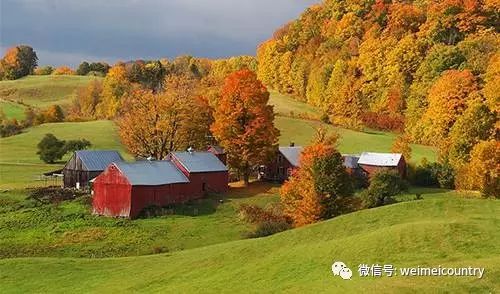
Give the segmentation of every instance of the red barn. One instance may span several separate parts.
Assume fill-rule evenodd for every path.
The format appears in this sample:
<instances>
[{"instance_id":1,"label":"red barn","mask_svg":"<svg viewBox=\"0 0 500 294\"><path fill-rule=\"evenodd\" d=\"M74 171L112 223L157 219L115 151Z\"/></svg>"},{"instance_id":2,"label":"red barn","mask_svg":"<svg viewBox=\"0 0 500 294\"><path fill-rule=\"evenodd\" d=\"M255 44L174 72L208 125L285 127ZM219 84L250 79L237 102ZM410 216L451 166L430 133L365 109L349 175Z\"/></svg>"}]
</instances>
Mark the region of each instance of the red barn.
<instances>
[{"instance_id":1,"label":"red barn","mask_svg":"<svg viewBox=\"0 0 500 294\"><path fill-rule=\"evenodd\" d=\"M228 191L228 169L215 155L209 152L196 152L193 151L189 152L171 152L168 157L184 174L188 178L190 183L188 188L190 193L200 193L204 194L208 192L223 193Z\"/></svg>"},{"instance_id":2,"label":"red barn","mask_svg":"<svg viewBox=\"0 0 500 294\"><path fill-rule=\"evenodd\" d=\"M300 167L300 162L299 160L303 147L297 146L292 145L288 147L279 147L276 155L273 161L267 165L259 167L259 173L262 179L273 181L283 182L288 179L294 169Z\"/></svg>"},{"instance_id":3,"label":"red barn","mask_svg":"<svg viewBox=\"0 0 500 294\"><path fill-rule=\"evenodd\" d=\"M186 193L187 188L189 181L185 175L170 161L140 161L133 163L118 162L110 164L106 170L95 179L93 186L93 213L98 215L127 217L132 218L136 218L145 207L152 205L164 206L170 204L187 201L200 196L200 194L194 195Z\"/></svg>"},{"instance_id":4,"label":"red barn","mask_svg":"<svg viewBox=\"0 0 500 294\"><path fill-rule=\"evenodd\" d=\"M227 155L222 147L218 146L208 146L210 147L206 150L209 152L215 155L222 163L226 165L227 163Z\"/></svg>"},{"instance_id":5,"label":"red barn","mask_svg":"<svg viewBox=\"0 0 500 294\"><path fill-rule=\"evenodd\" d=\"M175 152L168 155L169 160L159 161L139 161L134 163L118 162L113 163L100 175L94 180L93 213L100 215L136 218L144 208L152 205L161 206L177 203L181 203L191 200L198 199L211 192L222 193L228 191L228 171L226 167L216 156L209 152Z\"/></svg>"},{"instance_id":6,"label":"red barn","mask_svg":"<svg viewBox=\"0 0 500 294\"><path fill-rule=\"evenodd\" d=\"M406 177L406 162L403 155L398 153L381 153L367 152L363 152L360 157L357 163L361 169L365 171L369 177L375 173L381 170L394 170L398 172L402 178Z\"/></svg>"}]
</instances>

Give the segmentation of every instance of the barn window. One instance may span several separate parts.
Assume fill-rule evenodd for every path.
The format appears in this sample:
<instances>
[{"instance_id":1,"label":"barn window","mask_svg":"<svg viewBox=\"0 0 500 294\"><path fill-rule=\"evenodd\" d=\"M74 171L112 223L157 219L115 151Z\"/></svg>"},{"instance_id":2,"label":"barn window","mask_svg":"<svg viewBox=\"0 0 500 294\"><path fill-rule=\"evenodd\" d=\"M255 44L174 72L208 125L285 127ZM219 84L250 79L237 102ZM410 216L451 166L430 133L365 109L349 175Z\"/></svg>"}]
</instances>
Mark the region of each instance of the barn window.
<instances>
[{"instance_id":1,"label":"barn window","mask_svg":"<svg viewBox=\"0 0 500 294\"><path fill-rule=\"evenodd\" d=\"M281 163L283 161L283 157L280 153L278 156L278 163Z\"/></svg>"},{"instance_id":2,"label":"barn window","mask_svg":"<svg viewBox=\"0 0 500 294\"><path fill-rule=\"evenodd\" d=\"M202 184L202 191L205 192L206 190L206 184L204 181Z\"/></svg>"},{"instance_id":3,"label":"barn window","mask_svg":"<svg viewBox=\"0 0 500 294\"><path fill-rule=\"evenodd\" d=\"M283 176L284 174L284 168L283 167L279 167L279 172L278 172L280 176Z\"/></svg>"}]
</instances>

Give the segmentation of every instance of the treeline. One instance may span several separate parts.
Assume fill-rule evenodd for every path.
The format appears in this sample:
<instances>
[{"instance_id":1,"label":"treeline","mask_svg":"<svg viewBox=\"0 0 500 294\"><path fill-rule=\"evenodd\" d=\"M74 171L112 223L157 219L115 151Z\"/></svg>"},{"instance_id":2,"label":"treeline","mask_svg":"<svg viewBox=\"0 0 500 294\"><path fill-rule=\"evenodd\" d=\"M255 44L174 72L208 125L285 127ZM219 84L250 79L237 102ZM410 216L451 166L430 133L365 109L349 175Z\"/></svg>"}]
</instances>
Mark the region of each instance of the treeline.
<instances>
[{"instance_id":1,"label":"treeline","mask_svg":"<svg viewBox=\"0 0 500 294\"><path fill-rule=\"evenodd\" d=\"M420 1L356 0L326 0L323 4L310 7L299 18L276 31L272 38L259 46L257 56L259 64L258 75L264 84L321 108L324 113L322 119L338 125L353 128L368 127L402 132L398 145L407 146L409 142L427 144L438 147L441 161L451 164L460 176L471 174L470 170L492 169L484 165L472 168L471 164L480 165L480 160L472 158L471 154L484 158L486 150L498 150L498 119L500 84L500 60L498 31L500 20L500 7L497 1L462 0ZM468 188L475 189L487 185L498 187L498 167L493 167L494 173L475 177L482 181L456 180ZM499 162L500 156L497 151L490 155L493 161Z\"/></svg>"},{"instance_id":2,"label":"treeline","mask_svg":"<svg viewBox=\"0 0 500 294\"><path fill-rule=\"evenodd\" d=\"M126 62L120 62L110 68L102 81L96 79L85 88L79 89L73 102L68 111L68 120L113 119L119 117L128 106L126 105L127 97L140 90L148 91L154 94L164 90L168 92L167 84L177 78L184 80L191 86L190 92L203 92L204 97L211 97L217 95L225 77L231 73L243 69L249 69L256 72L257 65L256 58L249 56L240 56L227 59L213 60L188 56L181 56L171 60L164 59L147 61L141 60Z\"/></svg>"}]
</instances>

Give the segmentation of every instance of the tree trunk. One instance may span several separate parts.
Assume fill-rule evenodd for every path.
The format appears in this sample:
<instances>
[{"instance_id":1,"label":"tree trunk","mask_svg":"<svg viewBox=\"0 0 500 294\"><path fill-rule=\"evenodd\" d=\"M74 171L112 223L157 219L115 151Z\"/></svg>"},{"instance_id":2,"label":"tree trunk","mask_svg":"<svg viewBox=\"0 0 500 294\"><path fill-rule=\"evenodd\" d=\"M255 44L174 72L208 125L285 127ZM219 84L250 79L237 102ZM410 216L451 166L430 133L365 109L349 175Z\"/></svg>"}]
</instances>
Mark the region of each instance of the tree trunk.
<instances>
[{"instance_id":1,"label":"tree trunk","mask_svg":"<svg viewBox=\"0 0 500 294\"><path fill-rule=\"evenodd\" d=\"M248 186L249 184L249 174L248 170L246 171L245 171L243 176L244 178L244 186Z\"/></svg>"}]
</instances>

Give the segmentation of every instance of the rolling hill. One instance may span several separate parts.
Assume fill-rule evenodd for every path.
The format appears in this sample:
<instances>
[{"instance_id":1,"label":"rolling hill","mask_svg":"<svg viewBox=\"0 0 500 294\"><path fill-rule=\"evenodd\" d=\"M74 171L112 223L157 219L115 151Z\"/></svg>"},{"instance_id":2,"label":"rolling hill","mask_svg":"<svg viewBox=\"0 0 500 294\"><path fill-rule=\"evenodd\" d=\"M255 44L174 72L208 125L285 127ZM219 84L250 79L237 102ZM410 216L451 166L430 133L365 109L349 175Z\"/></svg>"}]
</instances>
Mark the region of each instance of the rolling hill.
<instances>
[{"instance_id":1,"label":"rolling hill","mask_svg":"<svg viewBox=\"0 0 500 294\"><path fill-rule=\"evenodd\" d=\"M463 198L453 192L426 195L423 200L406 202L388 206L356 212L327 221L263 238L237 241L159 255L137 257L102 259L48 258L0 259L0 283L4 293L25 292L169 292L309 292L322 293L343 292L348 293L371 292L387 293L416 292L470 292L493 293L499 290L500 280L500 202L494 200L472 199ZM392 264L396 267L485 267L485 273L481 280L476 277L405 277L401 276L360 278L357 273L357 266L362 263ZM344 261L353 270L354 276L349 282L331 275L331 263L336 260Z\"/></svg>"},{"instance_id":2,"label":"rolling hill","mask_svg":"<svg viewBox=\"0 0 500 294\"><path fill-rule=\"evenodd\" d=\"M95 79L102 79L98 77L88 76L78 76L62 75L58 76L48 75L46 76L28 76L17 80L7 81L0 81L0 100L7 100L19 102L35 107L44 108L54 104L66 105L70 103L77 88L86 86L90 82Z\"/></svg>"}]
</instances>

